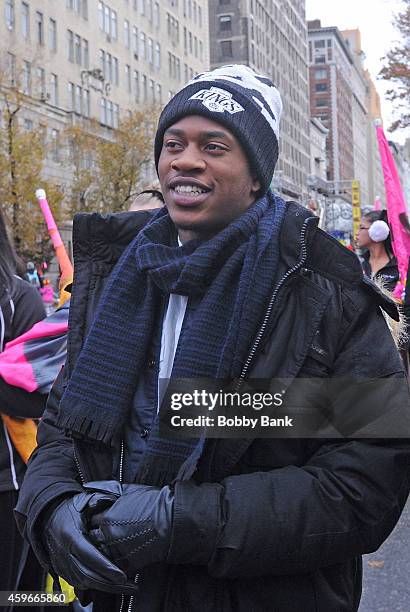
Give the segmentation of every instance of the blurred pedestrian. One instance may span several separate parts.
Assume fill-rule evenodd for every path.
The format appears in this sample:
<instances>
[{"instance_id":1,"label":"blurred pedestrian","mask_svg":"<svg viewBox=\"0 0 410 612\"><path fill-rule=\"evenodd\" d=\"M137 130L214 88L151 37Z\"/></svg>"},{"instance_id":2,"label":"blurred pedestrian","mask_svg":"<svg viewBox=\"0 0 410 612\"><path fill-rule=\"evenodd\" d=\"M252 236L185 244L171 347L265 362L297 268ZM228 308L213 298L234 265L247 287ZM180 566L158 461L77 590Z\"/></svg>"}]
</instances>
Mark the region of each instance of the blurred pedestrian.
<instances>
[{"instance_id":1,"label":"blurred pedestrian","mask_svg":"<svg viewBox=\"0 0 410 612\"><path fill-rule=\"evenodd\" d=\"M358 248L362 250L361 261L364 272L369 278L381 280L384 287L392 293L399 279L399 272L396 258L393 253L391 241L390 229L386 219L386 211L371 211L363 216L359 230L356 243Z\"/></svg>"},{"instance_id":2,"label":"blurred pedestrian","mask_svg":"<svg viewBox=\"0 0 410 612\"><path fill-rule=\"evenodd\" d=\"M33 262L29 261L26 266L25 280L35 287L36 287L39 291L42 286L42 283L41 278L37 271Z\"/></svg>"},{"instance_id":3,"label":"blurred pedestrian","mask_svg":"<svg viewBox=\"0 0 410 612\"><path fill-rule=\"evenodd\" d=\"M20 587L29 590L40 590L43 571L17 529L14 521L13 510L17 502L19 491L25 472L25 464L15 447L11 436L5 423L0 421L0 541L1 545L0 564L0 591L10 591ZM4 350L7 343L24 333L45 316L45 309L36 283L31 283L16 276L16 263L14 253L8 238L3 218L0 213L0 353ZM0 378L0 412L13 418L28 417L40 418L46 402L38 394L32 395L20 389L15 389Z\"/></svg>"},{"instance_id":4,"label":"blurred pedestrian","mask_svg":"<svg viewBox=\"0 0 410 612\"><path fill-rule=\"evenodd\" d=\"M136 197L129 208L129 211L150 210L160 208L164 205L164 200L162 194L159 189L153 188L149 188L140 192Z\"/></svg>"}]
</instances>

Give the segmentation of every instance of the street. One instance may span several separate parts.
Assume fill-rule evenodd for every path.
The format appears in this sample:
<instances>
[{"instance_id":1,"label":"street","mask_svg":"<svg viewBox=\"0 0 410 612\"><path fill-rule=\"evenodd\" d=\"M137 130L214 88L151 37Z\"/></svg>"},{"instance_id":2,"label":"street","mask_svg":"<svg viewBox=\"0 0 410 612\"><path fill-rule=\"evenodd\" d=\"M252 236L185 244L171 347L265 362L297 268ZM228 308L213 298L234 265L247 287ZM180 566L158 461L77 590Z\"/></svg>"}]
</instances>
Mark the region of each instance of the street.
<instances>
[{"instance_id":1,"label":"street","mask_svg":"<svg viewBox=\"0 0 410 612\"><path fill-rule=\"evenodd\" d=\"M398 524L383 546L375 553L363 556L363 593L359 612L406 612L410 611L410 584L409 580L410 562L410 500L405 508Z\"/></svg>"}]
</instances>

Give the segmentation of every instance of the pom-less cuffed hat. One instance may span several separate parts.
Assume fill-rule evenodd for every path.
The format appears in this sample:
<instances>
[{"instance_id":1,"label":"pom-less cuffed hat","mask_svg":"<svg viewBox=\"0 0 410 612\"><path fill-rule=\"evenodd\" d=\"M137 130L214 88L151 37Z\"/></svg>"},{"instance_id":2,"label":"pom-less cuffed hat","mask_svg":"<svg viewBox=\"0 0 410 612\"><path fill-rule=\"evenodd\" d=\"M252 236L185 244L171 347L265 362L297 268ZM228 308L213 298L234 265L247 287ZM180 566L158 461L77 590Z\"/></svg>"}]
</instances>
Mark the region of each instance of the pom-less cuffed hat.
<instances>
[{"instance_id":1,"label":"pom-less cuffed hat","mask_svg":"<svg viewBox=\"0 0 410 612\"><path fill-rule=\"evenodd\" d=\"M188 115L201 115L223 125L234 134L244 149L252 170L261 183L261 193L266 193L269 188L278 156L279 124L282 108L280 93L269 79L256 73L245 65L228 65L196 76L173 97L164 108L160 117L155 139L155 162L157 170L165 131L171 126Z\"/></svg>"}]
</instances>

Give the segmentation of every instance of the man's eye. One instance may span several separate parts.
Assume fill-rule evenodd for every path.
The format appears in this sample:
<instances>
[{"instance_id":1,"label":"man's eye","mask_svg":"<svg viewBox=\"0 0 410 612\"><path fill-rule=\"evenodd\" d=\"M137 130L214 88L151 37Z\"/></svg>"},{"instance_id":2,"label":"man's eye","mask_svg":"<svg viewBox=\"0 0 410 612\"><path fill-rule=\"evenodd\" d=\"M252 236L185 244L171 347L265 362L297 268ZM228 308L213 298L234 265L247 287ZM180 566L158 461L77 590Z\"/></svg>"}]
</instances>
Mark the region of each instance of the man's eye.
<instances>
[{"instance_id":1,"label":"man's eye","mask_svg":"<svg viewBox=\"0 0 410 612\"><path fill-rule=\"evenodd\" d=\"M174 149L181 146L181 144L175 141L168 141L164 143L164 146L168 149Z\"/></svg>"},{"instance_id":2,"label":"man's eye","mask_svg":"<svg viewBox=\"0 0 410 612\"><path fill-rule=\"evenodd\" d=\"M213 151L224 151L227 149L223 146L215 143L208 143L206 146L207 149Z\"/></svg>"}]
</instances>

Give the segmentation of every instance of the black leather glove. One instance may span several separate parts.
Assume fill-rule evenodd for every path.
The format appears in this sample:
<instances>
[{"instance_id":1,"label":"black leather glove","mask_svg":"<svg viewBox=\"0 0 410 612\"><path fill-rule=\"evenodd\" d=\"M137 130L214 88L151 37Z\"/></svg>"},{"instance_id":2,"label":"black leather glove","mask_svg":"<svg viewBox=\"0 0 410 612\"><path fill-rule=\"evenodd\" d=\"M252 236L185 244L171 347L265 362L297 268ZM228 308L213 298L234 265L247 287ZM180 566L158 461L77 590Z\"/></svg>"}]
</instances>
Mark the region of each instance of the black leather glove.
<instances>
[{"instance_id":1,"label":"black leather glove","mask_svg":"<svg viewBox=\"0 0 410 612\"><path fill-rule=\"evenodd\" d=\"M49 513L44 525L45 544L54 572L78 589L94 589L103 591L135 594L135 584L127 581L127 576L98 550L88 539L87 528L87 520L94 512L98 512L112 505L119 495L112 491L96 492L90 493L80 493L61 502L54 510Z\"/></svg>"},{"instance_id":2,"label":"black leather glove","mask_svg":"<svg viewBox=\"0 0 410 612\"><path fill-rule=\"evenodd\" d=\"M174 499L173 491L167 486L161 489L144 485L129 484L122 486L122 493L115 503L102 512L95 514L90 520L90 526L89 537L101 551L111 559L132 578L143 567L166 560L170 544ZM104 482L85 484L85 489L90 491L89 485L104 488Z\"/></svg>"}]
</instances>

